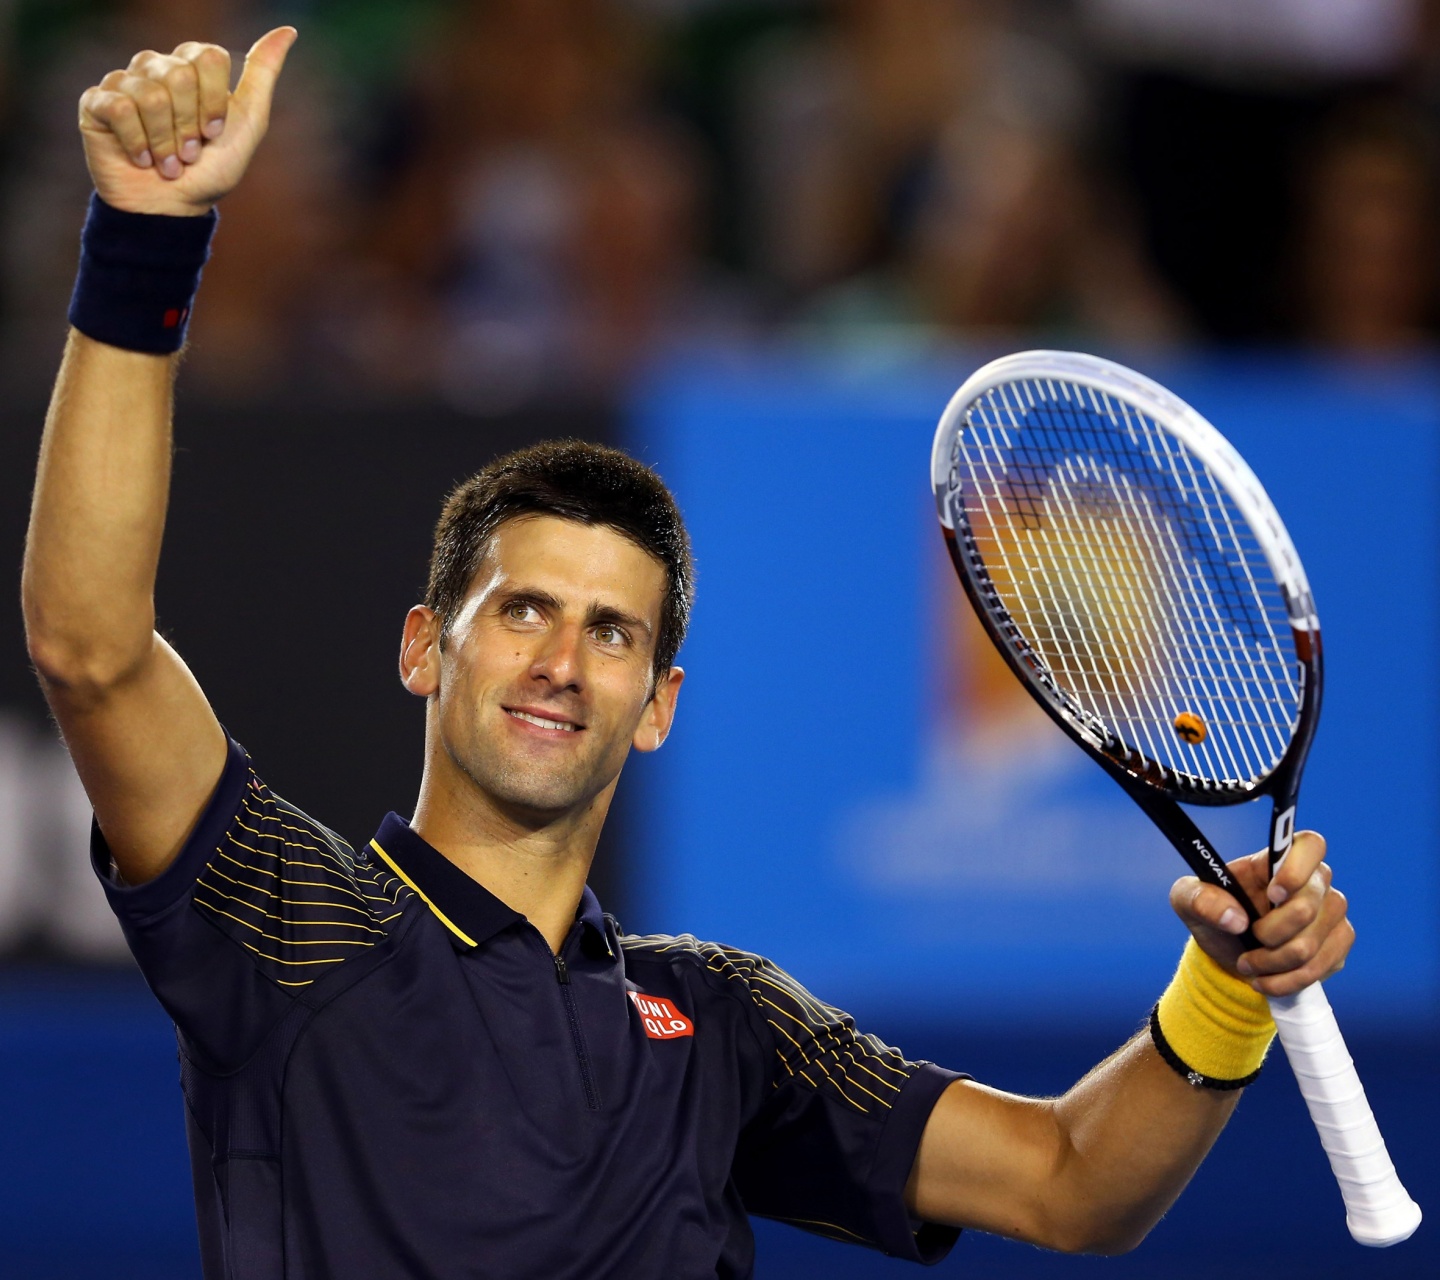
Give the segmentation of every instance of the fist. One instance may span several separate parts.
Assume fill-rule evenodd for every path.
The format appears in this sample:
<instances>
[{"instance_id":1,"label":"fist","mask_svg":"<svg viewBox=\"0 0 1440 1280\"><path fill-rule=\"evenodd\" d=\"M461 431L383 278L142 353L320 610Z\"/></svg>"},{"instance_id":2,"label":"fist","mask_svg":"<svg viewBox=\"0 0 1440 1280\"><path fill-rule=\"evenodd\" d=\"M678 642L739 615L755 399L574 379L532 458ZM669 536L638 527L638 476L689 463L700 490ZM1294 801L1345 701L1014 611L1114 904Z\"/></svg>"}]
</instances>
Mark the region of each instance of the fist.
<instances>
[{"instance_id":1,"label":"fist","mask_svg":"<svg viewBox=\"0 0 1440 1280\"><path fill-rule=\"evenodd\" d=\"M1298 832L1273 881L1268 876L1268 853L1262 852L1227 863L1240 887L1263 914L1251 930L1260 947L1247 949L1240 939L1249 922L1241 904L1226 891L1192 877L1181 878L1171 889L1171 904L1206 952L1265 996L1287 996L1341 969L1356 936L1347 916L1346 898L1331 885L1331 870L1324 860L1325 840L1315 832Z\"/></svg>"},{"instance_id":2,"label":"fist","mask_svg":"<svg viewBox=\"0 0 1440 1280\"><path fill-rule=\"evenodd\" d=\"M230 91L231 59L227 51L215 45L187 41L168 55L147 51L137 54L126 69L113 71L81 96L79 122L88 167L97 192L109 205L129 212L185 216L202 215L238 184L266 131L275 84L297 32L283 26L269 32L249 51L235 92Z\"/></svg>"}]
</instances>

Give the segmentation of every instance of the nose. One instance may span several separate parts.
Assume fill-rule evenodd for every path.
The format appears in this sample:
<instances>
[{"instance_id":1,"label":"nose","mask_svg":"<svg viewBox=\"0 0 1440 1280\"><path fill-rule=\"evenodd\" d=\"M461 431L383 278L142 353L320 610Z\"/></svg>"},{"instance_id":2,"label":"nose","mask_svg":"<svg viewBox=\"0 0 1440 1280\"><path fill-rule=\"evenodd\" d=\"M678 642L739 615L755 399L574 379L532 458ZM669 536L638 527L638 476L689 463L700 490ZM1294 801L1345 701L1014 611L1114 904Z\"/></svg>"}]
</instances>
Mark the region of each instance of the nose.
<instances>
[{"instance_id":1,"label":"nose","mask_svg":"<svg viewBox=\"0 0 1440 1280\"><path fill-rule=\"evenodd\" d=\"M579 626L561 625L550 629L545 633L533 657L529 672L531 678L549 684L554 691L566 690L579 692L583 686L582 630Z\"/></svg>"}]
</instances>

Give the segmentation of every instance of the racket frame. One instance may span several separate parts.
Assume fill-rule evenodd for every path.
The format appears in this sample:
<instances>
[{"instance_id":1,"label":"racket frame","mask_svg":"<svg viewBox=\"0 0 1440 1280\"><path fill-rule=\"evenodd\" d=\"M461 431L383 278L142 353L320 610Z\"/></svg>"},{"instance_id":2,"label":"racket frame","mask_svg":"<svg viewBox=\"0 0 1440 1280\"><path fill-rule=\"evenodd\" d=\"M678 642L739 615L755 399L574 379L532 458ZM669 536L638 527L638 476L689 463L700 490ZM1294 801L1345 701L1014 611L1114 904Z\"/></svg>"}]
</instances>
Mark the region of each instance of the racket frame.
<instances>
[{"instance_id":1,"label":"racket frame","mask_svg":"<svg viewBox=\"0 0 1440 1280\"><path fill-rule=\"evenodd\" d=\"M1218 851L1179 804L1227 806L1268 794L1272 802L1269 842L1271 874L1291 847L1301 775L1318 722L1323 686L1323 654L1320 629L1309 584L1288 532L1253 471L1228 441L1202 416L1160 384L1112 361L1078 353L1041 350L1018 353L989 363L961 384L942 415L932 448L931 479L946 545L964 588L989 637L1035 701L1104 768L1167 837L1196 875L1237 897L1253 923L1261 914L1236 882ZM1027 380L1084 387L1095 398L1085 408L1105 414L1104 398L1113 398L1146 415L1203 463L1232 500L1251 529L1280 590L1291 629L1298 666L1298 707L1289 745L1267 774L1232 785L1175 771L1120 738L1088 714L1057 687L996 591L959 500L958 435L970 408L990 391Z\"/></svg>"}]
</instances>

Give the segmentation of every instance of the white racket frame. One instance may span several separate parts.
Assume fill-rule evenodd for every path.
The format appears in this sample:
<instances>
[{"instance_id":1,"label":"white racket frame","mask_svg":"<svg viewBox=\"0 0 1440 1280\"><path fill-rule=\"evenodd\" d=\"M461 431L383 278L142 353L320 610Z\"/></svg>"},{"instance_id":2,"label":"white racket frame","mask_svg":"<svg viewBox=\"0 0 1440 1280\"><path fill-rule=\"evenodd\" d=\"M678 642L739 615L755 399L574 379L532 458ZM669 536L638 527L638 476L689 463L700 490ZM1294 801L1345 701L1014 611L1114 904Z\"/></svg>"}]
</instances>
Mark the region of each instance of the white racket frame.
<instances>
[{"instance_id":1,"label":"white racket frame","mask_svg":"<svg viewBox=\"0 0 1440 1280\"><path fill-rule=\"evenodd\" d=\"M1284 597L1291 625L1301 631L1319 630L1308 580L1293 544L1272 502L1248 464L1212 424L1158 382L1112 361L1082 353L1035 349L996 359L972 374L952 397L938 425L932 449L931 476L941 524L955 531L946 497L953 487L951 475L953 440L972 404L996 387L1025 380L1074 383L1122 400L1145 414L1200 459L1229 494L1250 525ZM1364 1246L1385 1247L1405 1240L1417 1229L1423 1214L1400 1182L1323 988L1318 982L1292 996L1268 998L1278 1033L1339 1186L1351 1236Z\"/></svg>"}]
</instances>

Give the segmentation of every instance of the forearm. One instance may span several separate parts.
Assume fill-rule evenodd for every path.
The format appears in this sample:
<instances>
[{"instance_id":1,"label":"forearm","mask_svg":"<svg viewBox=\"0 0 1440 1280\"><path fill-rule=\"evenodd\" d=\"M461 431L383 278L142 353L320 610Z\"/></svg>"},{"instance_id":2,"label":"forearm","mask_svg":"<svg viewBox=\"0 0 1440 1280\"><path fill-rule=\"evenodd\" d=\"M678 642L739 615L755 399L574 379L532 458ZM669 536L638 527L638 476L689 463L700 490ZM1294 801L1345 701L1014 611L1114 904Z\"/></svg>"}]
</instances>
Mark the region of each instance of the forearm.
<instances>
[{"instance_id":1,"label":"forearm","mask_svg":"<svg viewBox=\"0 0 1440 1280\"><path fill-rule=\"evenodd\" d=\"M46 682L78 686L111 683L144 658L151 646L154 621L153 593L165 518L171 455L170 416L176 357L123 350L93 340L72 329L46 421L25 552L22 594L31 657Z\"/></svg>"},{"instance_id":2,"label":"forearm","mask_svg":"<svg viewBox=\"0 0 1440 1280\"><path fill-rule=\"evenodd\" d=\"M1118 1253L1138 1243L1180 1193L1234 1109L1239 1089L1257 1074L1275 1031L1264 997L1190 943L1150 1025L1058 1099L1023 1099L963 1081L952 1086L940 1099L926 1127L909 1188L913 1208L924 1218L992 1231L1064 1251Z\"/></svg>"},{"instance_id":3,"label":"forearm","mask_svg":"<svg viewBox=\"0 0 1440 1280\"><path fill-rule=\"evenodd\" d=\"M1233 1110L1237 1093L1193 1088L1161 1058L1143 1032L1098 1066L1059 1099L1023 1098L968 1081L954 1083L939 1099L927 1125L906 1192L911 1211L924 1220L978 1229L1066 1252L1116 1253L1134 1247L1179 1195Z\"/></svg>"},{"instance_id":4,"label":"forearm","mask_svg":"<svg viewBox=\"0 0 1440 1280\"><path fill-rule=\"evenodd\" d=\"M1060 1247L1100 1253L1120 1252L1135 1246L1177 1199L1235 1109L1239 1092L1192 1087L1161 1058L1148 1033L1143 1031L1050 1105L1060 1141L1056 1173L1050 1198Z\"/></svg>"}]
</instances>

